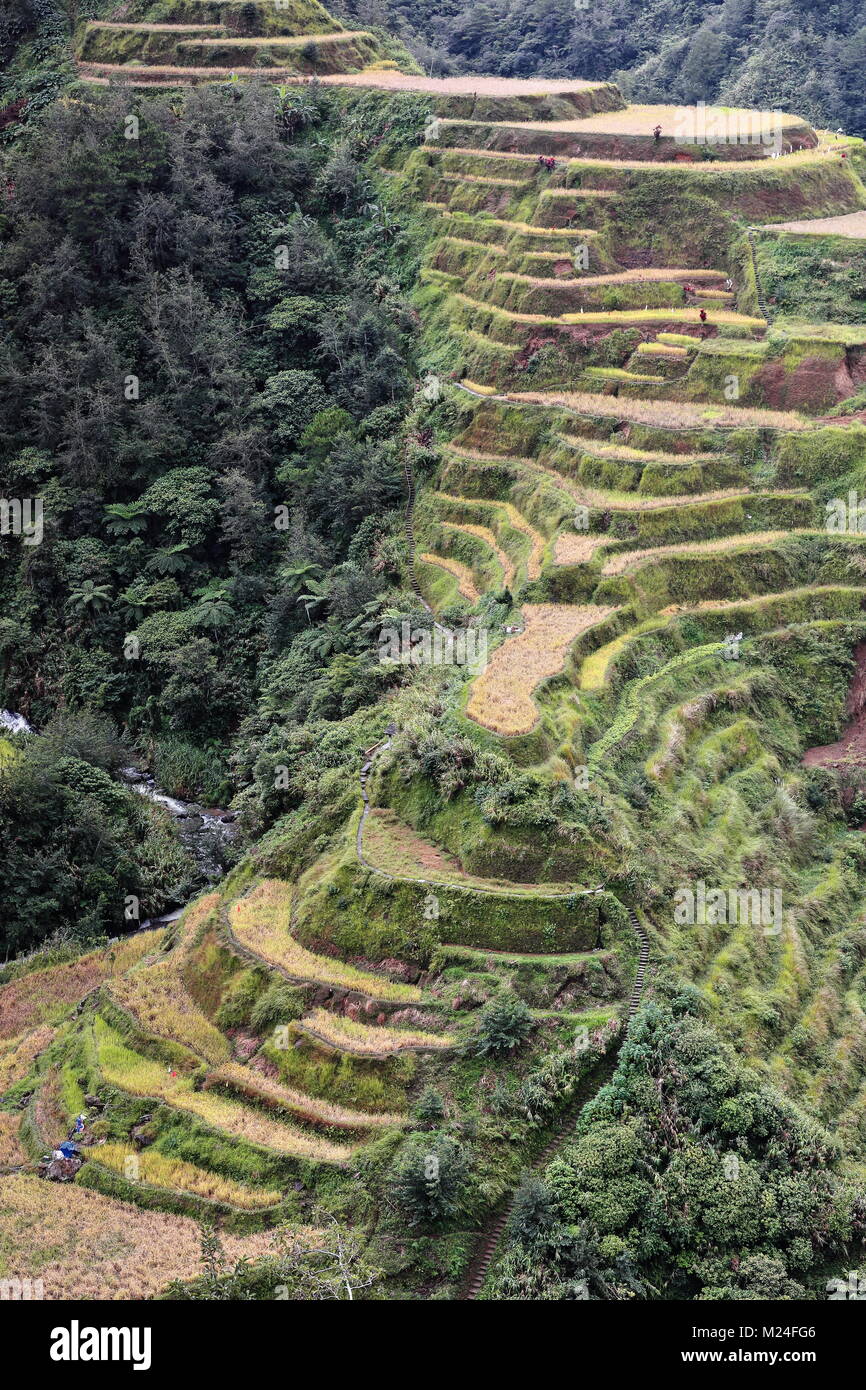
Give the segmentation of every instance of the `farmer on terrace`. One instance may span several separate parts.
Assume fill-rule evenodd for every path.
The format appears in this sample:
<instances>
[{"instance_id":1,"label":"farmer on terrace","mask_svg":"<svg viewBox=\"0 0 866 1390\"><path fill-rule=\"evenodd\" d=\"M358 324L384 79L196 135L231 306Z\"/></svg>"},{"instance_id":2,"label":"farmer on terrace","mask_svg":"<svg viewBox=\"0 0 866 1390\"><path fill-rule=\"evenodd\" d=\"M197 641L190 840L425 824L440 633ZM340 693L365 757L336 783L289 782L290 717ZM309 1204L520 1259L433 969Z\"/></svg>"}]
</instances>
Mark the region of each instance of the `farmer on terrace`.
<instances>
[{"instance_id":1,"label":"farmer on terrace","mask_svg":"<svg viewBox=\"0 0 866 1390\"><path fill-rule=\"evenodd\" d=\"M699 316L701 323L707 323L707 315L706 310L702 308L700 311Z\"/></svg>"},{"instance_id":2,"label":"farmer on terrace","mask_svg":"<svg viewBox=\"0 0 866 1390\"><path fill-rule=\"evenodd\" d=\"M662 128L660 124L659 124L654 127L653 132L654 141L656 144L660 141L662 133Z\"/></svg>"}]
</instances>

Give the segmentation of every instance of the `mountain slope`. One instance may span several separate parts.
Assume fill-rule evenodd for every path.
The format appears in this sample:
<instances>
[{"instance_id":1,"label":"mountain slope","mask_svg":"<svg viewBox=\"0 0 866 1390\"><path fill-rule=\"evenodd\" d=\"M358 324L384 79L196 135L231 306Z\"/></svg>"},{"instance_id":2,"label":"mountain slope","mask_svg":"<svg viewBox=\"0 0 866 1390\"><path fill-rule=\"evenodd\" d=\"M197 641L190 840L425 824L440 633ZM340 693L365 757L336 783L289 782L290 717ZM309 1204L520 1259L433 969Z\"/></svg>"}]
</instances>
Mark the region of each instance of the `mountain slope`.
<instances>
[{"instance_id":1,"label":"mountain slope","mask_svg":"<svg viewBox=\"0 0 866 1390\"><path fill-rule=\"evenodd\" d=\"M76 789L93 822L117 805L116 758L77 722L88 707L121 723L125 748L201 786L221 774L246 841L244 858L173 925L108 947L84 933L5 970L0 991L3 1167L24 1170L81 1115L85 1131L75 1207L94 1227L137 1206L169 1213L162 1240L187 1239L189 1214L239 1234L291 1221L307 1253L336 1220L354 1229L385 1297L814 1298L862 1247L866 958L862 922L864 766L830 746L861 706L866 557L857 518L835 516L866 476L861 387L866 339L847 280L834 288L851 319L780 315L761 269L793 237L781 223L854 217L865 206L862 141L828 136L794 113L780 118L778 151L759 139L748 111L709 111L724 141L682 140L683 110L628 104L610 83L427 78L381 72L331 75L312 87L250 83L134 95L141 143L123 137L130 94L86 86L26 132L6 167L3 279L12 391L4 406L3 482L45 488L45 546L3 539L4 695L46 732L7 739L0 831L18 843L32 785ZM121 871L85 879L91 925L115 925L124 902ZM32 1191L20 1173L4 1238L22 1278L46 1256L14 1235ZM267 1297L286 1277L278 1259L223 1273L225 1289ZM56 209L70 229L57 275ZM139 393L118 400L131 366ZM177 1295L212 1296L206 1280Z\"/></svg>"}]
</instances>

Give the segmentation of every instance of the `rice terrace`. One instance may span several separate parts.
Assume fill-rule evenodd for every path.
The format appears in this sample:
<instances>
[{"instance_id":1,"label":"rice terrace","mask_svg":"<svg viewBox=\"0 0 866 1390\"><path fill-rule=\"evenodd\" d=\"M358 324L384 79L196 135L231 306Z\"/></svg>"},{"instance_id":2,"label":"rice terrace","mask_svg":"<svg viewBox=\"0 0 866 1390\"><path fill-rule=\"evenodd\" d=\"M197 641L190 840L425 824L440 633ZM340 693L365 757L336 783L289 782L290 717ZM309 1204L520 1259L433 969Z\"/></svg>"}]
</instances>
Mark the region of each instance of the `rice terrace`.
<instances>
[{"instance_id":1,"label":"rice terrace","mask_svg":"<svg viewBox=\"0 0 866 1390\"><path fill-rule=\"evenodd\" d=\"M584 1302L637 1305L802 1304L762 1321L808 1327L819 1303L866 1296L866 212L866 111L845 122L815 85L831 37L798 26L796 83L784 86L749 15L784 7L700 3L671 31L667 6L547 6L567 43L535 48L542 5L348 1L331 13L315 0L98 0L85 8L10 0L0 11L0 375L0 1300L138 1304L148 1309L195 1301ZM717 82L709 72L739 23L743 42ZM671 44L694 76L687 100Z\"/></svg>"}]
</instances>

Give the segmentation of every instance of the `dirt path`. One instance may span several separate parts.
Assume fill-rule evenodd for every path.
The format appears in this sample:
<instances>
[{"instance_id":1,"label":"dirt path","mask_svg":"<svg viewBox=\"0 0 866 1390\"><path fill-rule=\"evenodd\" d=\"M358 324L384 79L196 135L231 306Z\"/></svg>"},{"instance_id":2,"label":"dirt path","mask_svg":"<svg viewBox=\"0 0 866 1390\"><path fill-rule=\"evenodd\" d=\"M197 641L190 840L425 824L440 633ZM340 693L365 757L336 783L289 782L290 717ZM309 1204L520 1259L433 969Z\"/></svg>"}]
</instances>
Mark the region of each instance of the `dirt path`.
<instances>
[{"instance_id":1,"label":"dirt path","mask_svg":"<svg viewBox=\"0 0 866 1390\"><path fill-rule=\"evenodd\" d=\"M836 743L807 750L802 761L805 766L822 766L830 768L866 768L866 643L860 643L854 651L856 668L845 706L845 714L851 722Z\"/></svg>"},{"instance_id":2,"label":"dirt path","mask_svg":"<svg viewBox=\"0 0 866 1390\"><path fill-rule=\"evenodd\" d=\"M760 228L761 231L780 232L789 232L797 234L841 236L853 239L866 239L866 211L860 211L831 217L797 220L786 222L769 224Z\"/></svg>"}]
</instances>

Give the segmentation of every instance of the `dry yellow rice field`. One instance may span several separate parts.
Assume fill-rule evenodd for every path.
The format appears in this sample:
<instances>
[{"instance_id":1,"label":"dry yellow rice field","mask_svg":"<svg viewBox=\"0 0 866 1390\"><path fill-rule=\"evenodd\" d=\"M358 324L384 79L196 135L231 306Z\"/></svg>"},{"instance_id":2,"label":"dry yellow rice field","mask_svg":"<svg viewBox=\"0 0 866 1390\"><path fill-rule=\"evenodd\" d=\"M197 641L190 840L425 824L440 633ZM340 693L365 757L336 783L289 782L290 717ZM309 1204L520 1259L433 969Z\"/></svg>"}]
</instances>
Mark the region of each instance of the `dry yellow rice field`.
<instances>
[{"instance_id":1,"label":"dry yellow rice field","mask_svg":"<svg viewBox=\"0 0 866 1390\"><path fill-rule=\"evenodd\" d=\"M556 538L554 550L554 564L561 565L582 564L591 562L595 551L600 547L609 543L609 538L605 535L589 535L577 532L564 532Z\"/></svg>"},{"instance_id":2,"label":"dry yellow rice field","mask_svg":"<svg viewBox=\"0 0 866 1390\"><path fill-rule=\"evenodd\" d=\"M522 181L499 176L489 175L488 176L456 173L443 173L441 176L443 181L453 183L477 185L483 185L490 184L499 187L510 187L517 188L525 186Z\"/></svg>"},{"instance_id":3,"label":"dry yellow rice field","mask_svg":"<svg viewBox=\"0 0 866 1390\"><path fill-rule=\"evenodd\" d=\"M741 488L723 489L701 493L659 496L650 494L614 492L590 487L581 486L577 491L580 499L589 507L623 511L649 511L681 506L695 506L716 501L735 499L743 500L755 494Z\"/></svg>"},{"instance_id":4,"label":"dry yellow rice field","mask_svg":"<svg viewBox=\"0 0 866 1390\"><path fill-rule=\"evenodd\" d=\"M523 222L484 217L485 226L496 227L503 227L525 235L533 235L548 239L555 238L582 238L598 236L598 232L590 229L558 228L539 226ZM458 215L448 210L444 210L441 214L445 217L454 218ZM445 205L441 204L426 204L430 206L445 209ZM537 156L528 156L534 160ZM482 153L489 154L489 150Z\"/></svg>"},{"instance_id":5,"label":"dry yellow rice field","mask_svg":"<svg viewBox=\"0 0 866 1390\"><path fill-rule=\"evenodd\" d=\"M493 532L487 527L472 523L458 523L442 520L441 525L449 529L470 535L482 541L494 554L502 571L502 584L507 587L512 584L515 572L515 567L506 553L500 546Z\"/></svg>"},{"instance_id":6,"label":"dry yellow rice field","mask_svg":"<svg viewBox=\"0 0 866 1390\"><path fill-rule=\"evenodd\" d=\"M815 429L815 422L792 411L781 411L758 408L698 404L694 403L612 397L576 391L541 391L537 392L510 392L501 397L509 401L535 403L547 406L560 406L591 417L617 418L629 421L675 428L738 428L751 425L788 431ZM840 429L845 427L844 416L838 422ZM681 461L691 461L685 454Z\"/></svg>"},{"instance_id":7,"label":"dry yellow rice field","mask_svg":"<svg viewBox=\"0 0 866 1390\"><path fill-rule=\"evenodd\" d=\"M532 694L543 681L559 673L564 667L569 646L577 636L605 618L614 610L610 607L587 605L525 604L523 608L524 631L508 639L494 651L485 671L475 680L466 710L468 716L484 727L504 736L514 736L529 732L537 721L538 713Z\"/></svg>"},{"instance_id":8,"label":"dry yellow rice field","mask_svg":"<svg viewBox=\"0 0 866 1390\"><path fill-rule=\"evenodd\" d=\"M354 1130L399 1126L406 1122L406 1116L398 1113L371 1113L354 1110L304 1094L286 1086L260 1072L231 1061L209 1074L208 1084L224 1082L253 1097L291 1112L309 1122L341 1129Z\"/></svg>"},{"instance_id":9,"label":"dry yellow rice field","mask_svg":"<svg viewBox=\"0 0 866 1390\"><path fill-rule=\"evenodd\" d=\"M27 1162L28 1157L19 1135L22 1113L17 1111L0 1111L0 1169L21 1165Z\"/></svg>"},{"instance_id":10,"label":"dry yellow rice field","mask_svg":"<svg viewBox=\"0 0 866 1390\"><path fill-rule=\"evenodd\" d=\"M449 442L445 447L447 453L469 460L487 463L506 465L523 464L532 464L534 459L527 457L505 454L498 455L490 452L485 452Z\"/></svg>"},{"instance_id":11,"label":"dry yellow rice field","mask_svg":"<svg viewBox=\"0 0 866 1390\"><path fill-rule=\"evenodd\" d=\"M442 557L429 552L424 552L417 557L422 561L438 567L448 572L457 579L459 593L470 602L476 603L480 596L470 569L465 565L449 557Z\"/></svg>"},{"instance_id":12,"label":"dry yellow rice field","mask_svg":"<svg viewBox=\"0 0 866 1390\"><path fill-rule=\"evenodd\" d=\"M689 357L689 351L686 347L667 344L655 341L647 343L638 343L636 351L639 356L652 356L665 357L673 359L680 359Z\"/></svg>"},{"instance_id":13,"label":"dry yellow rice field","mask_svg":"<svg viewBox=\"0 0 866 1390\"><path fill-rule=\"evenodd\" d=\"M175 929L176 937L175 953L179 956L186 956L195 944L201 930L213 914L213 922L217 921L217 914L220 903L220 896L218 892L210 892L196 899L186 908Z\"/></svg>"},{"instance_id":14,"label":"dry yellow rice field","mask_svg":"<svg viewBox=\"0 0 866 1390\"><path fill-rule=\"evenodd\" d=\"M333 958L316 955L302 947L289 933L292 888L290 884L280 880L269 879L261 882L242 898L231 904L229 915L232 930L238 941L270 964L281 966L288 974L298 979L334 985L368 994L376 998L398 1002L414 1002L421 998L419 989L353 967Z\"/></svg>"},{"instance_id":15,"label":"dry yellow rice field","mask_svg":"<svg viewBox=\"0 0 866 1390\"><path fill-rule=\"evenodd\" d=\"M155 1297L173 1279L191 1279L200 1273L201 1234L198 1223L188 1218L139 1208L73 1184L55 1185L25 1173L4 1178L0 1213L0 1266L4 1278L42 1279L45 1300L135 1300ZM245 1236L222 1235L224 1249L232 1262L244 1256L255 1258L268 1253L273 1235L263 1232Z\"/></svg>"},{"instance_id":16,"label":"dry yellow rice field","mask_svg":"<svg viewBox=\"0 0 866 1390\"><path fill-rule=\"evenodd\" d=\"M531 548L527 561L527 577L531 580L537 578L541 571L541 559L546 543L545 538L534 528L514 505L505 501L490 502L484 499L469 499L442 492L436 496L446 502L474 505L505 514L512 529L519 531L529 539ZM450 522L444 523L477 535L495 550L500 564L505 572L508 566L511 572L511 578L505 582L510 583L513 578L515 567L499 546L494 534L486 527L475 528Z\"/></svg>"},{"instance_id":17,"label":"dry yellow rice field","mask_svg":"<svg viewBox=\"0 0 866 1390\"><path fill-rule=\"evenodd\" d=\"M310 1031L339 1049L358 1054L381 1058L416 1049L446 1049L454 1044L454 1036L424 1031L368 1026L334 1014L323 1008L317 1008L308 1013L297 1027L302 1031Z\"/></svg>"},{"instance_id":18,"label":"dry yellow rice field","mask_svg":"<svg viewBox=\"0 0 866 1390\"><path fill-rule=\"evenodd\" d=\"M602 565L602 575L619 575L636 566L644 559L663 559L669 556L681 554L701 554L769 544L796 534L810 534L804 530L771 531L742 534L700 542L686 542L665 546L644 548L615 554Z\"/></svg>"},{"instance_id":19,"label":"dry yellow rice field","mask_svg":"<svg viewBox=\"0 0 866 1390\"><path fill-rule=\"evenodd\" d=\"M624 443L605 443L604 441L560 432L556 437L560 441L576 449L600 458L617 458L638 463L663 463L673 465L690 465L696 462L713 462L719 457L711 453L676 453L665 451L633 448Z\"/></svg>"},{"instance_id":20,"label":"dry yellow rice field","mask_svg":"<svg viewBox=\"0 0 866 1390\"><path fill-rule=\"evenodd\" d=\"M552 324L604 324L627 326L636 322L656 322L700 325L699 313L696 307L654 308L575 312L558 315L554 314L528 313L509 310L455 290L452 299L481 314L504 318L510 321L537 325ZM767 326L765 319L743 315L728 309L712 309L709 324L737 325L755 332L764 330ZM475 182L488 182L476 178Z\"/></svg>"},{"instance_id":21,"label":"dry yellow rice field","mask_svg":"<svg viewBox=\"0 0 866 1390\"><path fill-rule=\"evenodd\" d=\"M38 1055L48 1046L54 1035L54 1031L49 1025L42 1025L19 1039L10 1040L0 1054L0 1096L25 1078Z\"/></svg>"},{"instance_id":22,"label":"dry yellow rice field","mask_svg":"<svg viewBox=\"0 0 866 1390\"><path fill-rule=\"evenodd\" d=\"M373 35L367 31L339 31L339 32L293 35L256 36L255 43L257 48L271 46L303 47L313 42L317 45L327 45L352 41L359 38L372 39ZM251 39L246 37L226 38L222 37L212 40L202 40L200 46L231 46L248 47Z\"/></svg>"},{"instance_id":23,"label":"dry yellow rice field","mask_svg":"<svg viewBox=\"0 0 866 1390\"><path fill-rule=\"evenodd\" d=\"M126 1047L121 1038L101 1020L96 1020L96 1033L100 1071L108 1082L131 1094L159 1099L179 1110L195 1116L226 1135L284 1154L326 1163L344 1163L352 1151L305 1132L290 1124L279 1122L253 1107L207 1092L194 1090L190 1075L178 1074L163 1063L143 1056Z\"/></svg>"},{"instance_id":24,"label":"dry yellow rice field","mask_svg":"<svg viewBox=\"0 0 866 1390\"><path fill-rule=\"evenodd\" d=\"M187 1192L210 1200L226 1203L245 1210L254 1210L273 1206L279 1202L282 1194L279 1190L248 1187L201 1167L164 1155L151 1147L140 1151L131 1146L120 1143L110 1143L92 1149L90 1155L93 1159L134 1182L140 1181L171 1190Z\"/></svg>"},{"instance_id":25,"label":"dry yellow rice field","mask_svg":"<svg viewBox=\"0 0 866 1390\"><path fill-rule=\"evenodd\" d=\"M343 85L353 85L448 95L496 96L552 95L605 87L607 83L581 79L509 78L471 75L436 78L388 70L378 71L372 69L359 74L343 75L325 75L319 81Z\"/></svg>"},{"instance_id":26,"label":"dry yellow rice field","mask_svg":"<svg viewBox=\"0 0 866 1390\"><path fill-rule=\"evenodd\" d=\"M725 272L708 269L656 268L646 267L595 275L580 275L576 277L581 286L600 286L630 283L696 281L725 278ZM511 280L539 287L560 286L563 282L561 278L552 279L525 275L515 272L504 271L495 273L498 280Z\"/></svg>"},{"instance_id":27,"label":"dry yellow rice field","mask_svg":"<svg viewBox=\"0 0 866 1390\"><path fill-rule=\"evenodd\" d=\"M724 133L745 143L747 137L762 129L761 118L766 122L778 121L782 128L804 128L807 124L802 117L782 112L760 112L755 109L706 105L701 107L673 105L630 104L619 110L599 112L569 120L544 122L531 120L519 122L519 126L532 129L582 131L604 134L646 135L650 139L655 127L661 124L663 137L670 137L681 131L684 139L693 131L697 136L706 133L710 143L713 134ZM510 127L518 123L503 121L482 124ZM442 121L446 127L450 122Z\"/></svg>"},{"instance_id":28,"label":"dry yellow rice field","mask_svg":"<svg viewBox=\"0 0 866 1390\"><path fill-rule=\"evenodd\" d=\"M606 169L655 170L683 170L683 162L678 160L655 160L650 163L638 159L626 160L609 157L594 157L582 155L568 160L569 166L593 166ZM696 175L708 180L723 177L734 169L737 176L767 171L762 159L731 162L693 160L686 165L690 176ZM825 161L835 153L826 146L813 149L799 149L779 156L773 163L773 169L779 172L787 171L796 166ZM547 189L542 192L542 197L561 190ZM565 192L580 191L572 189Z\"/></svg>"},{"instance_id":29,"label":"dry yellow rice field","mask_svg":"<svg viewBox=\"0 0 866 1390\"><path fill-rule=\"evenodd\" d=\"M531 580L538 578L541 572L541 559L546 543L544 538L522 515L511 503L506 502L499 505L505 512L512 527L528 537L531 543L531 550L527 562L527 577Z\"/></svg>"},{"instance_id":30,"label":"dry yellow rice field","mask_svg":"<svg viewBox=\"0 0 866 1390\"><path fill-rule=\"evenodd\" d=\"M146 966L128 975L114 979L108 987L109 992L149 1033L181 1043L212 1064L217 1064L230 1056L230 1048L227 1039L204 1015L187 992L179 973L179 962L172 956L155 964Z\"/></svg>"}]
</instances>

